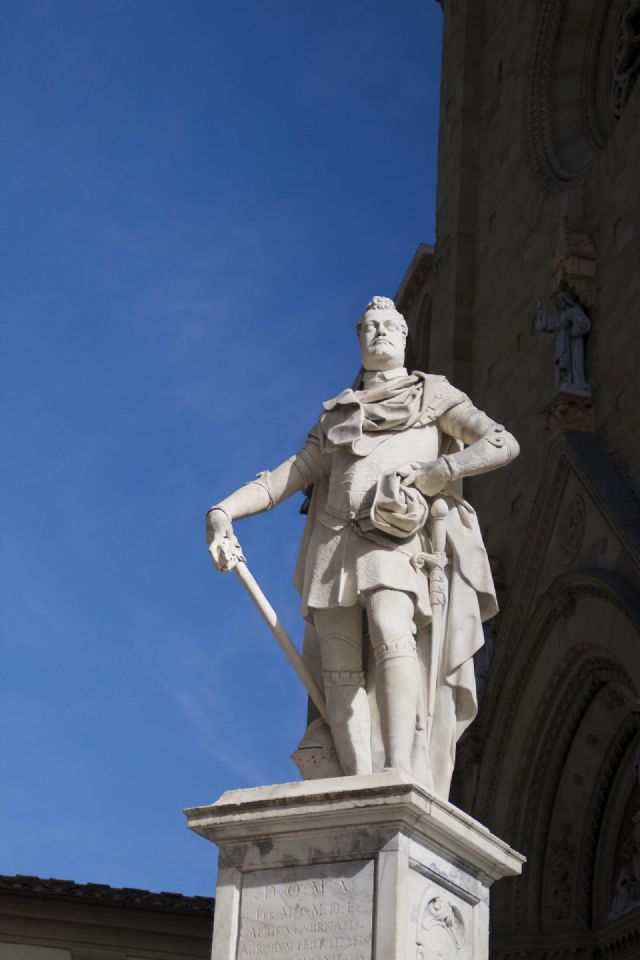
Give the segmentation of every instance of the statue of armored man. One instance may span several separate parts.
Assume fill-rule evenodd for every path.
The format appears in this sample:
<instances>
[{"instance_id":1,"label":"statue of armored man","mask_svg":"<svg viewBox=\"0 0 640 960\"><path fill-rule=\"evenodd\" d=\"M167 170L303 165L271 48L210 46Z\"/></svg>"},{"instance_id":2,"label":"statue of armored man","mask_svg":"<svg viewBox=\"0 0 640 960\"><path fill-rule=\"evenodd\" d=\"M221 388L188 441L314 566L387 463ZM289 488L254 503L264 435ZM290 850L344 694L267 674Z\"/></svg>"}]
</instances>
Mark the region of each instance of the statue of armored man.
<instances>
[{"instance_id":1,"label":"statue of armored man","mask_svg":"<svg viewBox=\"0 0 640 960\"><path fill-rule=\"evenodd\" d=\"M461 480L506 465L520 450L514 437L441 376L404 369L407 325L391 298L373 297L356 324L362 367L353 386L327 402L303 447L288 460L226 497L207 512L206 533L212 559L218 570L230 570L238 556L232 522L268 510L295 493L313 488L295 576L306 624L304 658L316 672L325 697L328 727L320 717L311 723L302 744L330 742L333 760L309 775L364 774L397 767L447 799L454 765L456 741L477 713L473 656L483 643L482 623L497 612L494 586L476 515L461 495Z\"/></svg>"}]
</instances>

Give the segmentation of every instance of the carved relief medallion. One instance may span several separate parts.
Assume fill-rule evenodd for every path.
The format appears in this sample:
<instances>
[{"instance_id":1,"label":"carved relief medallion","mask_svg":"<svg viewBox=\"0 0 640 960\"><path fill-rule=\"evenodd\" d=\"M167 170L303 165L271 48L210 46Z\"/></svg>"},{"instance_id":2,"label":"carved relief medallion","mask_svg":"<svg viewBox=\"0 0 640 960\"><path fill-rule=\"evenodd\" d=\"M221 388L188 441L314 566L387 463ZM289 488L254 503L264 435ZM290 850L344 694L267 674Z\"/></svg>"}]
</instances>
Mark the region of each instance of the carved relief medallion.
<instances>
[{"instance_id":1,"label":"carved relief medallion","mask_svg":"<svg viewBox=\"0 0 640 960\"><path fill-rule=\"evenodd\" d=\"M561 565L566 566L574 562L580 551L584 539L586 524L586 508L583 498L579 495L575 495L566 506L559 522L557 540L561 556Z\"/></svg>"},{"instance_id":2,"label":"carved relief medallion","mask_svg":"<svg viewBox=\"0 0 640 960\"><path fill-rule=\"evenodd\" d=\"M464 924L460 911L442 892L433 887L425 891L419 908L416 941L417 946L416 960L460 960L460 954L465 942Z\"/></svg>"}]
</instances>

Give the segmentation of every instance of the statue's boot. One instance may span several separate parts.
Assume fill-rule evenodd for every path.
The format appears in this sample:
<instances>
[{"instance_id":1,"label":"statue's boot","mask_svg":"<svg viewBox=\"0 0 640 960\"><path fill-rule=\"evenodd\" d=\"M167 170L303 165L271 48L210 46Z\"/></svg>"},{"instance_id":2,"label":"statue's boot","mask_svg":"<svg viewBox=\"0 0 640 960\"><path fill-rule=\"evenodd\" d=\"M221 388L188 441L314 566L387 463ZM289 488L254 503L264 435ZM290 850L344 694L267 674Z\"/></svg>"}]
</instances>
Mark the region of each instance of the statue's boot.
<instances>
[{"instance_id":1,"label":"statue's boot","mask_svg":"<svg viewBox=\"0 0 640 960\"><path fill-rule=\"evenodd\" d=\"M335 748L343 770L346 775L370 774L372 770L370 709L364 684L364 676L361 672L323 671L325 694Z\"/></svg>"},{"instance_id":2,"label":"statue's boot","mask_svg":"<svg viewBox=\"0 0 640 960\"><path fill-rule=\"evenodd\" d=\"M377 696L381 713L385 751L385 766L403 769L407 773L412 774L411 758L416 728L416 722L419 692L418 685L418 671L413 637L409 636L406 640L397 641L392 645L383 644L375 650L378 674L381 678L381 690Z\"/></svg>"}]
</instances>

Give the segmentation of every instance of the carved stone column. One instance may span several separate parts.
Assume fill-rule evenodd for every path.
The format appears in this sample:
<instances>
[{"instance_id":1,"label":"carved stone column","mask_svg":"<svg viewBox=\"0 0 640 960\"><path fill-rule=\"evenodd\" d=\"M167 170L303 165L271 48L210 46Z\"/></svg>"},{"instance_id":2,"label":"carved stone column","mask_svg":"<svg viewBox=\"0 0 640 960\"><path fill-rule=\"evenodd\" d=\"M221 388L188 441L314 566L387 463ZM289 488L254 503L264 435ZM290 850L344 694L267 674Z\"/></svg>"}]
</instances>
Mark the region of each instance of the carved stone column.
<instances>
[{"instance_id":1,"label":"carved stone column","mask_svg":"<svg viewBox=\"0 0 640 960\"><path fill-rule=\"evenodd\" d=\"M188 827L220 847L212 960L240 960L252 957L283 957L315 960L486 960L488 953L489 887L499 878L520 873L524 858L459 809L430 793L400 771L392 770L380 774L293 783L226 792L214 805L187 809Z\"/></svg>"}]
</instances>

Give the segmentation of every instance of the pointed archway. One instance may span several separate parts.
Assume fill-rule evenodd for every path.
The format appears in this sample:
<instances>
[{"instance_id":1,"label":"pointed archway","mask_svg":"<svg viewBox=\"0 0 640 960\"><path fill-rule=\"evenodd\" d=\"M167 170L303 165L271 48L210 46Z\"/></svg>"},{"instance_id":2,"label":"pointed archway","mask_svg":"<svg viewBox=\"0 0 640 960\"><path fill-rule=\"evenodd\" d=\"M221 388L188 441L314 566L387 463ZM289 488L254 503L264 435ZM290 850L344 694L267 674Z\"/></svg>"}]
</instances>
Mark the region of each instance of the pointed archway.
<instances>
[{"instance_id":1,"label":"pointed archway","mask_svg":"<svg viewBox=\"0 0 640 960\"><path fill-rule=\"evenodd\" d=\"M478 722L471 731L472 748L462 746L458 783L472 813L529 858L522 878L496 885L493 907L494 956L535 956L579 945L588 956L626 956L640 928L640 876L633 873L640 861L640 818L633 820L640 806L636 757L640 744L640 542L640 506L602 447L589 435L566 434L553 446L541 481L507 605L499 629Z\"/></svg>"}]
</instances>

